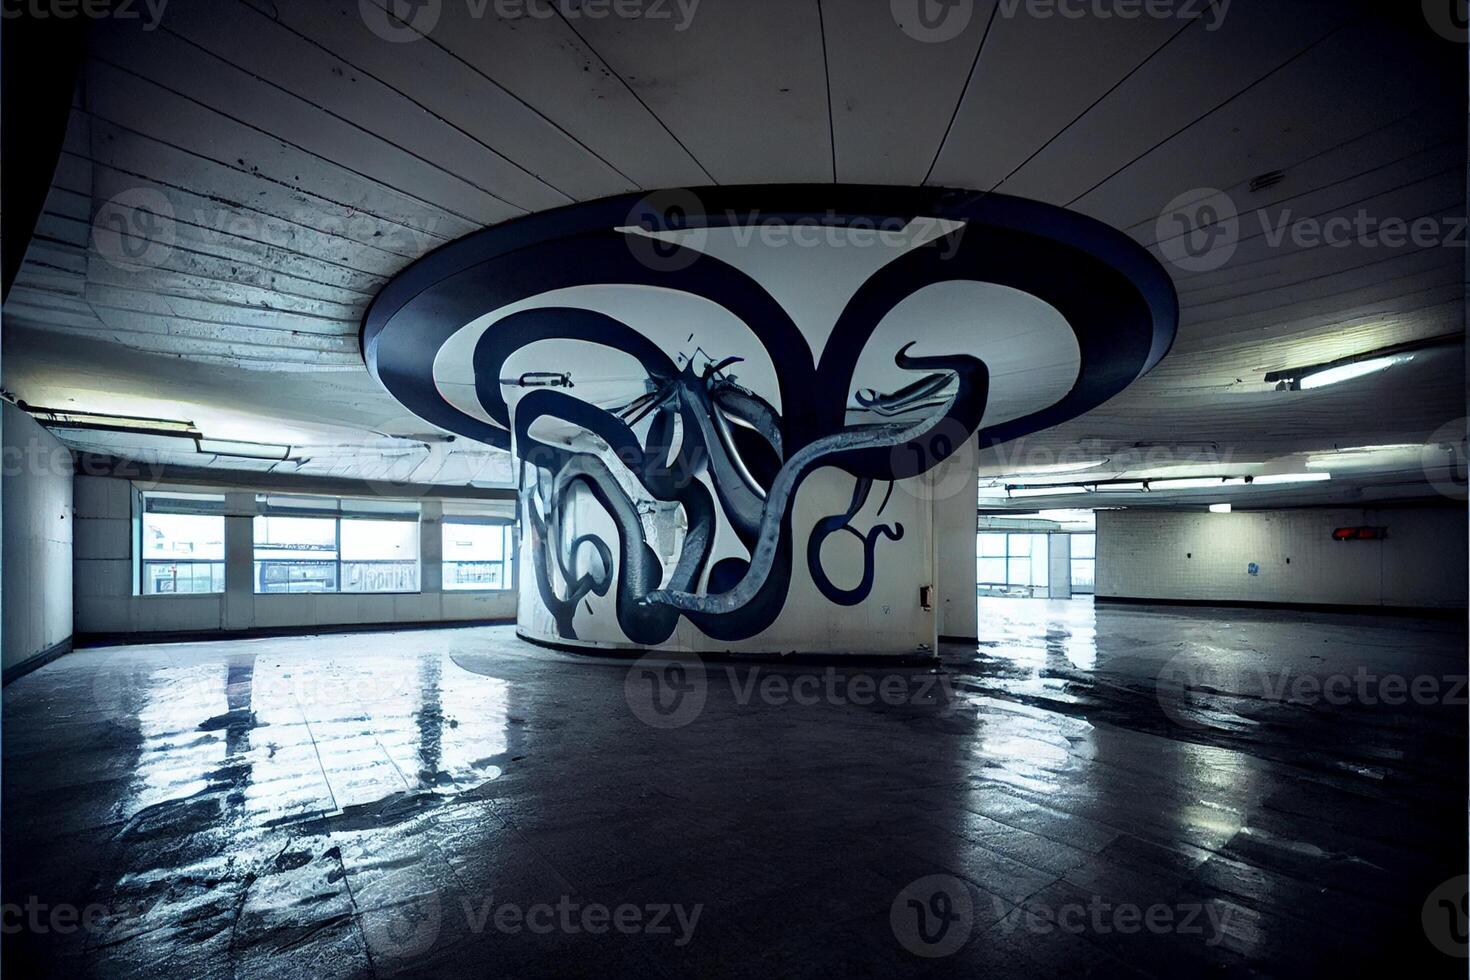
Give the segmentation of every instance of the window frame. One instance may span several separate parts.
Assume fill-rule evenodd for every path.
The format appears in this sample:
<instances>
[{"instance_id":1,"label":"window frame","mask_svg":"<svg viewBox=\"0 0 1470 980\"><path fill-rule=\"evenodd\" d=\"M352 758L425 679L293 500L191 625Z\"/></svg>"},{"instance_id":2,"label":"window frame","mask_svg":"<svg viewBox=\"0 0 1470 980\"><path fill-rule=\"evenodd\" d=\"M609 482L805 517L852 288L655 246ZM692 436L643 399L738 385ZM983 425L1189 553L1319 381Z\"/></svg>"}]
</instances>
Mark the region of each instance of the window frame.
<instances>
[{"instance_id":1,"label":"window frame","mask_svg":"<svg viewBox=\"0 0 1470 980\"><path fill-rule=\"evenodd\" d=\"M257 597L300 595L388 596L424 594L423 520L422 509L417 502L394 502L345 497L326 497L310 495L261 493L256 495L251 537L252 594ZM256 539L257 521L270 516L332 521L333 533L332 563L334 588L299 592L264 591L261 586L261 560ZM355 590L343 589L342 524L343 520L362 520L383 523L398 522L411 524L415 530L414 541L415 589ZM348 564L370 561L353 559ZM324 557L320 564L328 564Z\"/></svg>"},{"instance_id":2,"label":"window frame","mask_svg":"<svg viewBox=\"0 0 1470 980\"><path fill-rule=\"evenodd\" d=\"M224 493L164 490L144 490L133 486L134 517L130 531L133 554L131 573L133 597L146 600L223 596L227 588L228 550L227 546L226 499ZM150 559L146 556L145 539L149 513L172 514L218 518L221 523L221 558L180 560ZM211 565L210 575L211 587L215 579L213 566L219 566L219 588L205 591L146 591L147 575L150 566L159 564ZM170 509L149 511L149 498L183 501Z\"/></svg>"},{"instance_id":3,"label":"window frame","mask_svg":"<svg viewBox=\"0 0 1470 980\"><path fill-rule=\"evenodd\" d=\"M440 589L442 594L495 594L516 591L518 584L518 560L519 528L514 518L473 514L446 514L441 517L440 544ZM496 526L502 528L502 556L499 561L502 567L502 585L498 587L448 587L446 570L449 565L469 564L474 563L445 557L444 539L449 525L472 526Z\"/></svg>"}]
</instances>

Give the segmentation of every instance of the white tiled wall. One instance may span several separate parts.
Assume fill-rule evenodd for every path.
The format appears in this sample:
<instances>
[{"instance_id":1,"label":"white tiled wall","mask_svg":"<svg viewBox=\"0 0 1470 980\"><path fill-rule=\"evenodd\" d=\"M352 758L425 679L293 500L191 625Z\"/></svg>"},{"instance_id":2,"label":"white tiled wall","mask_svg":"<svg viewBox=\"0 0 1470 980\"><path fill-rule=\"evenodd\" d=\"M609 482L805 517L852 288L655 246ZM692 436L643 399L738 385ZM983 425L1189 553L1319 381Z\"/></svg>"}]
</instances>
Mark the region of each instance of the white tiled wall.
<instances>
[{"instance_id":1,"label":"white tiled wall","mask_svg":"<svg viewBox=\"0 0 1470 980\"><path fill-rule=\"evenodd\" d=\"M1321 508L1223 514L1138 509L1097 512L1097 596L1111 597L1460 608L1467 603L1467 522L1464 508L1447 506L1377 510ZM1334 528L1365 525L1388 527L1387 540L1339 542L1330 537ZM1248 570L1252 562L1259 567L1255 575Z\"/></svg>"},{"instance_id":2,"label":"white tiled wall","mask_svg":"<svg viewBox=\"0 0 1470 980\"><path fill-rule=\"evenodd\" d=\"M422 593L406 595L338 594L296 595L254 595L250 544L254 537L250 517L226 517L226 592L222 595L135 596L132 556L132 497L128 480L78 475L75 479L76 524L74 565L76 633L88 634L230 630L514 618L514 592L440 592L437 563L440 553L441 501L424 499L421 526Z\"/></svg>"}]
</instances>

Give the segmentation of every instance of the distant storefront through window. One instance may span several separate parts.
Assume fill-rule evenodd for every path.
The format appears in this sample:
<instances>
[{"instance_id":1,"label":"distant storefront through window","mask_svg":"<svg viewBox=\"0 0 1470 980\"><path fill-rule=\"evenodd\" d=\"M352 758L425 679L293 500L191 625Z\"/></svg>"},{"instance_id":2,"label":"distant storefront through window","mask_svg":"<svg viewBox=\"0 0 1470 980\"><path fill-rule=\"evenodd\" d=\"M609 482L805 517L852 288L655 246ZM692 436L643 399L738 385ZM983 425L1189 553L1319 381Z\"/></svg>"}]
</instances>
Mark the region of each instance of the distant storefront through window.
<instances>
[{"instance_id":1,"label":"distant storefront through window","mask_svg":"<svg viewBox=\"0 0 1470 980\"><path fill-rule=\"evenodd\" d=\"M420 587L418 505L381 501L341 500L330 498L260 496L257 500L257 515L254 519L254 552L255 592L259 594L418 592Z\"/></svg>"}]
</instances>

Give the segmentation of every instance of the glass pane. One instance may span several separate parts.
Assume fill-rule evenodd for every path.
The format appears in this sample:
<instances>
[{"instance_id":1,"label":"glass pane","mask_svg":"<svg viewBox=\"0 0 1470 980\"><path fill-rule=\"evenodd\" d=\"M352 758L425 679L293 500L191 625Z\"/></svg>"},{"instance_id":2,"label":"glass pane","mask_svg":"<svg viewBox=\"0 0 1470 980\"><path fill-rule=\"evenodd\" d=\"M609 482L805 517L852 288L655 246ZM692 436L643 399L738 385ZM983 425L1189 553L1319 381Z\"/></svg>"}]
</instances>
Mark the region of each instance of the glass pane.
<instances>
[{"instance_id":1,"label":"glass pane","mask_svg":"<svg viewBox=\"0 0 1470 980\"><path fill-rule=\"evenodd\" d=\"M503 526L466 524L445 522L442 526L443 558L447 561L499 561L503 556Z\"/></svg>"},{"instance_id":2,"label":"glass pane","mask_svg":"<svg viewBox=\"0 0 1470 980\"><path fill-rule=\"evenodd\" d=\"M1029 557L1008 559L1008 584L1024 586L1030 585L1030 567L1031 563Z\"/></svg>"},{"instance_id":3,"label":"glass pane","mask_svg":"<svg viewBox=\"0 0 1470 980\"><path fill-rule=\"evenodd\" d=\"M1092 534L1074 534L1071 541L1072 549L1071 553L1074 558L1091 558L1095 556L1095 546L1096 536Z\"/></svg>"},{"instance_id":4,"label":"glass pane","mask_svg":"<svg viewBox=\"0 0 1470 980\"><path fill-rule=\"evenodd\" d=\"M341 566L342 583L341 592L415 592L419 590L419 568L417 560L342 561Z\"/></svg>"},{"instance_id":5,"label":"glass pane","mask_svg":"<svg viewBox=\"0 0 1470 980\"><path fill-rule=\"evenodd\" d=\"M460 523L447 520L443 525L442 536L444 561L443 568L443 587L446 591L473 590L503 590L511 588L512 528L506 525Z\"/></svg>"},{"instance_id":6,"label":"glass pane","mask_svg":"<svg viewBox=\"0 0 1470 980\"><path fill-rule=\"evenodd\" d=\"M255 563L255 592L266 594L337 592L337 519L270 516L257 516L254 520Z\"/></svg>"},{"instance_id":7,"label":"glass pane","mask_svg":"<svg viewBox=\"0 0 1470 980\"><path fill-rule=\"evenodd\" d=\"M978 573L977 582L991 584L1005 584L1006 563L1004 559L996 558L981 558L978 563Z\"/></svg>"},{"instance_id":8,"label":"glass pane","mask_svg":"<svg viewBox=\"0 0 1470 980\"><path fill-rule=\"evenodd\" d=\"M332 518L312 518L269 516L259 516L254 519L254 540L257 557L263 550L282 557L317 558L336 558L336 520Z\"/></svg>"},{"instance_id":9,"label":"glass pane","mask_svg":"<svg viewBox=\"0 0 1470 980\"><path fill-rule=\"evenodd\" d=\"M996 558L1004 558L1006 553L1006 535L995 533L983 533L978 535L979 547L978 553L981 557Z\"/></svg>"},{"instance_id":10,"label":"glass pane","mask_svg":"<svg viewBox=\"0 0 1470 980\"><path fill-rule=\"evenodd\" d=\"M1031 550L1031 540L1032 536L1027 534L1013 534L1008 535L1009 541L1009 555L1013 557L1026 556L1030 554Z\"/></svg>"},{"instance_id":11,"label":"glass pane","mask_svg":"<svg viewBox=\"0 0 1470 980\"><path fill-rule=\"evenodd\" d=\"M1094 580L1095 566L1095 561L1091 559L1073 559L1071 563L1072 591L1080 593L1092 593L1095 588Z\"/></svg>"},{"instance_id":12,"label":"glass pane","mask_svg":"<svg viewBox=\"0 0 1470 980\"><path fill-rule=\"evenodd\" d=\"M1034 588L1046 588L1049 583L1049 557L1045 535L1040 535L1038 541L1034 541L1035 546L1031 556L1031 583Z\"/></svg>"},{"instance_id":13,"label":"glass pane","mask_svg":"<svg viewBox=\"0 0 1470 980\"><path fill-rule=\"evenodd\" d=\"M342 520L341 525L341 591L346 592L413 592L419 589L418 562L418 545L419 527L418 522L366 520Z\"/></svg>"},{"instance_id":14,"label":"glass pane","mask_svg":"<svg viewBox=\"0 0 1470 980\"><path fill-rule=\"evenodd\" d=\"M285 594L333 592L337 591L337 565L335 561L318 561L293 559L271 560L256 559L255 564L255 592L265 594Z\"/></svg>"},{"instance_id":15,"label":"glass pane","mask_svg":"<svg viewBox=\"0 0 1470 980\"><path fill-rule=\"evenodd\" d=\"M220 515L203 515L148 512L146 496L141 523L140 557L142 574L141 589L143 595L172 594L197 594L223 591L224 517Z\"/></svg>"},{"instance_id":16,"label":"glass pane","mask_svg":"<svg viewBox=\"0 0 1470 980\"><path fill-rule=\"evenodd\" d=\"M354 519L341 521L341 556L344 561L371 560L418 560L419 527L416 522L365 520Z\"/></svg>"}]
</instances>

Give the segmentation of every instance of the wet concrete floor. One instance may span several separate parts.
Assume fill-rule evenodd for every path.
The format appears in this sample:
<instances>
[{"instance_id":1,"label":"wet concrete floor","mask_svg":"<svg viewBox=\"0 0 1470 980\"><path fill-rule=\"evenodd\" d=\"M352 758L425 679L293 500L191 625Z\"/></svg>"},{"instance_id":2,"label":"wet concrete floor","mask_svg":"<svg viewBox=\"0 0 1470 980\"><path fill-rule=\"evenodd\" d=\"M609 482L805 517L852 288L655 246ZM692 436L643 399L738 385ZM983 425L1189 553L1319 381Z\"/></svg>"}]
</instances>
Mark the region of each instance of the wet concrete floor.
<instances>
[{"instance_id":1,"label":"wet concrete floor","mask_svg":"<svg viewBox=\"0 0 1470 980\"><path fill-rule=\"evenodd\" d=\"M3 952L6 977L183 978L553 976L1259 976L1464 975L1467 757L1464 623L1370 616L1097 605L1089 601L981 600L982 642L944 648L941 668L755 666L585 658L526 645L505 627L120 647L74 652L3 690Z\"/></svg>"}]
</instances>

